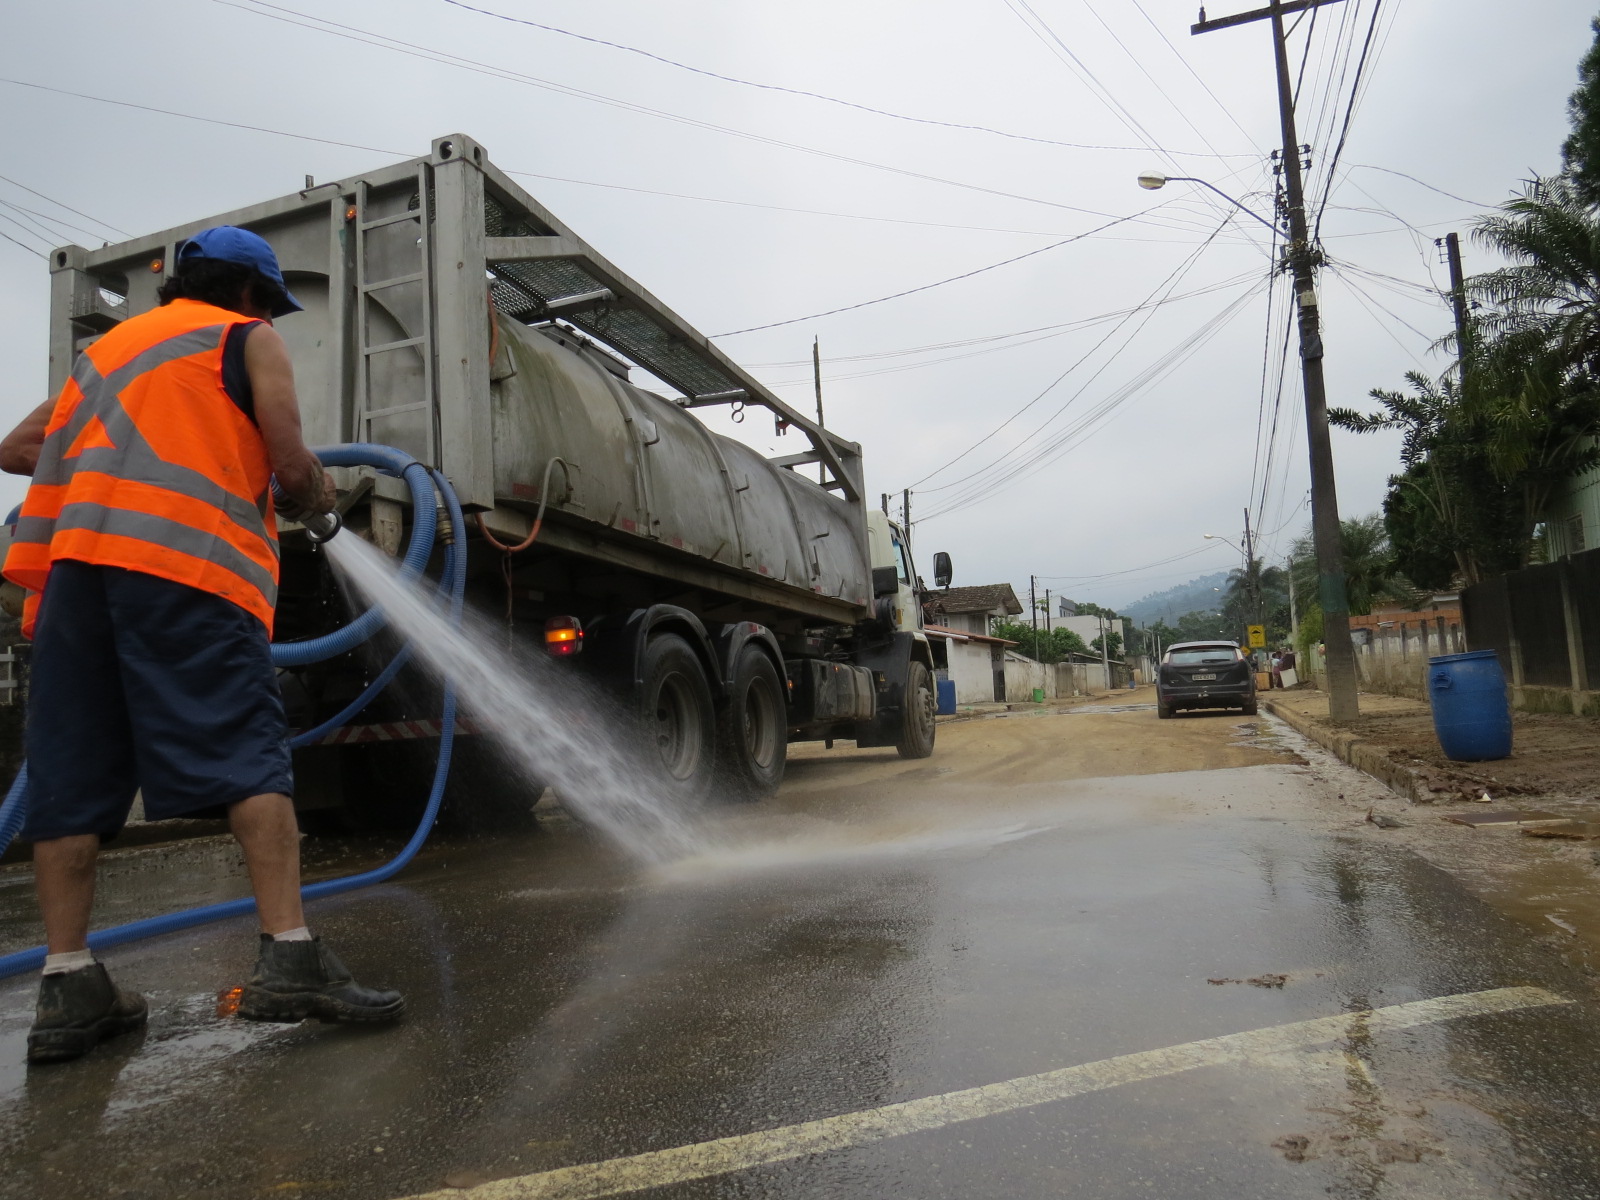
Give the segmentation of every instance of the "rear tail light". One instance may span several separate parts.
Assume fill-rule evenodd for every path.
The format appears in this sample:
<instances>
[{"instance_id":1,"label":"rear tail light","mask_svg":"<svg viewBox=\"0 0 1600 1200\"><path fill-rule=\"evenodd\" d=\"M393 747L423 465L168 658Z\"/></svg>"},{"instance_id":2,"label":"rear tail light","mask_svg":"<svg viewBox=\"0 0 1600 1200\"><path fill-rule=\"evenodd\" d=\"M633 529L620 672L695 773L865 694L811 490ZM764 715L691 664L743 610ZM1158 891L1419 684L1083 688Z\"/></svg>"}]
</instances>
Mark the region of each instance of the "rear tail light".
<instances>
[{"instance_id":1,"label":"rear tail light","mask_svg":"<svg viewBox=\"0 0 1600 1200\"><path fill-rule=\"evenodd\" d=\"M560 616L546 619L544 636L546 652L555 657L570 657L576 655L582 651L584 633L579 619L571 616Z\"/></svg>"}]
</instances>

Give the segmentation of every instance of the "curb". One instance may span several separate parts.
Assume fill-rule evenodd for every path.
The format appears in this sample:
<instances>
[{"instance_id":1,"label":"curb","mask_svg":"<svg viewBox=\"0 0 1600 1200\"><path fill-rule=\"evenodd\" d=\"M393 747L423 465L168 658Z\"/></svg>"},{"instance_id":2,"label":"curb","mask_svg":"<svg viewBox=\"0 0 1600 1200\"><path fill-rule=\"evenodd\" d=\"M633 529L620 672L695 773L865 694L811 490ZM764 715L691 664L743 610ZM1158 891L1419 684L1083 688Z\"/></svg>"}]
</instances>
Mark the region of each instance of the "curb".
<instances>
[{"instance_id":1,"label":"curb","mask_svg":"<svg viewBox=\"0 0 1600 1200\"><path fill-rule=\"evenodd\" d=\"M1387 752L1374 743L1283 706L1273 698L1262 697L1260 702L1268 712L1305 737L1323 747L1342 761L1378 780L1411 803L1431 803L1433 796L1416 771L1393 760Z\"/></svg>"}]
</instances>

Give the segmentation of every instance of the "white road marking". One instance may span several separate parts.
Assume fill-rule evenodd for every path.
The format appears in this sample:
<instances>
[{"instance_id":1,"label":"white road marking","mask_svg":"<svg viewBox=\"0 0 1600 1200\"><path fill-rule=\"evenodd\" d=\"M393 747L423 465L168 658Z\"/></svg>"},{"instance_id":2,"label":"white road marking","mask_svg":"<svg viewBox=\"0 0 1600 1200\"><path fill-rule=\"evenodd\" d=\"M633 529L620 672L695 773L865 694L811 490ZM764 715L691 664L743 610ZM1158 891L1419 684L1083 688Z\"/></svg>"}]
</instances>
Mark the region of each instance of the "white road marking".
<instances>
[{"instance_id":1,"label":"white road marking","mask_svg":"<svg viewBox=\"0 0 1600 1200\"><path fill-rule=\"evenodd\" d=\"M445 1189L405 1198L409 1200L589 1200L717 1176L745 1169L870 1144L1208 1066L1253 1061L1335 1041L1347 1035L1353 1022L1363 1022L1365 1033L1377 1034L1445 1021L1546 1006L1570 1004L1574 1001L1540 988L1514 987L1429 999L1362 1012L1341 1014L1146 1051L929 1097L726 1138L488 1182L466 1189Z\"/></svg>"}]
</instances>

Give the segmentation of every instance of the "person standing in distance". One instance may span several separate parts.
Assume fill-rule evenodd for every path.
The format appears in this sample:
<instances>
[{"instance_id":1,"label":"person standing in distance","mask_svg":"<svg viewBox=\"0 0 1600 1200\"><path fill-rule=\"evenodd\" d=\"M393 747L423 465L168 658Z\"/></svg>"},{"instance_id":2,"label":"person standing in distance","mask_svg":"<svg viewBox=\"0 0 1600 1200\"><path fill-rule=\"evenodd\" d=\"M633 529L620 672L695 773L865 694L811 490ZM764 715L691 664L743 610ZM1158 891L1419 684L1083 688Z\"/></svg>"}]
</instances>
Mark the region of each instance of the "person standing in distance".
<instances>
[{"instance_id":1,"label":"person standing in distance","mask_svg":"<svg viewBox=\"0 0 1600 1200\"><path fill-rule=\"evenodd\" d=\"M241 1018L274 1021L384 1021L402 1013L401 994L363 987L306 926L301 904L299 847L286 719L269 650L279 571L271 482L274 474L296 517L334 508L335 487L303 440L290 356L270 320L300 311L267 241L245 229L221 225L182 243L173 273L158 291L160 306L116 325L81 354L64 389L0 441L0 470L33 477L2 574L30 592L22 629L34 642L27 720L28 816L20 837L31 842L48 952L28 1048L30 1063L75 1059L104 1039L143 1026L146 1001L117 987L86 946L99 844L119 832L140 789L148 820L225 814L245 856L260 920L259 957L238 1009Z\"/></svg>"}]
</instances>

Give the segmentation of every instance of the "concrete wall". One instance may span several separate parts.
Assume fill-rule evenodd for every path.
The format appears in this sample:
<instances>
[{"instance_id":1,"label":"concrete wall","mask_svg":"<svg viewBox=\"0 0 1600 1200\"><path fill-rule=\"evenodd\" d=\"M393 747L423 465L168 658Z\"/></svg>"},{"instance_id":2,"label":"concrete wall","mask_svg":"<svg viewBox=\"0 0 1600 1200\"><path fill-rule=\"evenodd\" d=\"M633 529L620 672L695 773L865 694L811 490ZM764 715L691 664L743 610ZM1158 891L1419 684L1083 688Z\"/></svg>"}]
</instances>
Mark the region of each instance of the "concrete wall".
<instances>
[{"instance_id":1,"label":"concrete wall","mask_svg":"<svg viewBox=\"0 0 1600 1200\"><path fill-rule=\"evenodd\" d=\"M956 699L958 704L990 703L994 698L994 678L990 643L958 642L951 640L948 645L949 677L956 685Z\"/></svg>"}]
</instances>

